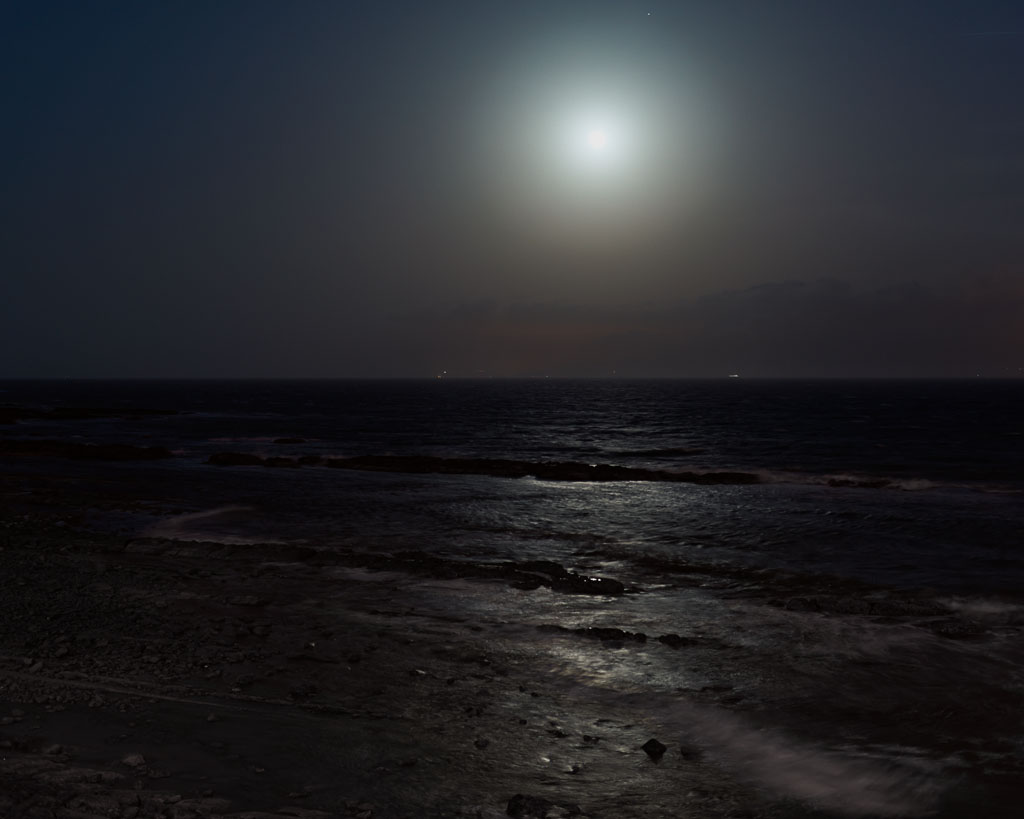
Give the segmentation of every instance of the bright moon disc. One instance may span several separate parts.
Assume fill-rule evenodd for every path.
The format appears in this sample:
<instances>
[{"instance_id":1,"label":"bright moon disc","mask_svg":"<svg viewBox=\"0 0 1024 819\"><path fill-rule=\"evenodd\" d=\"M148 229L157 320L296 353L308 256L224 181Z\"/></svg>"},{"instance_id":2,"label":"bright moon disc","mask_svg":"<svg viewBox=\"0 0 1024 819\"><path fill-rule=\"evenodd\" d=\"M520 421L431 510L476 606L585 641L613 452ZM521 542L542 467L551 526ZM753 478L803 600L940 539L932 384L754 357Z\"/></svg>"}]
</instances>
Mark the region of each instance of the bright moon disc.
<instances>
[{"instance_id":1,"label":"bright moon disc","mask_svg":"<svg viewBox=\"0 0 1024 819\"><path fill-rule=\"evenodd\" d=\"M587 144L594 150L602 150L607 144L607 135L603 130L597 129L593 129L587 135Z\"/></svg>"}]
</instances>

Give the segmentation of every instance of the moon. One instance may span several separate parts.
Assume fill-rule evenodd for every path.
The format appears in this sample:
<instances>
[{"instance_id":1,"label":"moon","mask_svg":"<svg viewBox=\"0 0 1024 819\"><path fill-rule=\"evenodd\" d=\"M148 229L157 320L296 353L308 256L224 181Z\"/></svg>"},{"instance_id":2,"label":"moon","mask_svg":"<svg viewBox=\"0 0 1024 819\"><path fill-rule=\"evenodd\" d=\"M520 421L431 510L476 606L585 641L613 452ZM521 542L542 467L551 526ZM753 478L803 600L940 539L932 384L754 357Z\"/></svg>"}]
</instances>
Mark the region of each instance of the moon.
<instances>
[{"instance_id":1,"label":"moon","mask_svg":"<svg viewBox=\"0 0 1024 819\"><path fill-rule=\"evenodd\" d=\"M589 130L586 136L587 145L594 151L601 152L608 146L608 135L602 128L594 128Z\"/></svg>"}]
</instances>

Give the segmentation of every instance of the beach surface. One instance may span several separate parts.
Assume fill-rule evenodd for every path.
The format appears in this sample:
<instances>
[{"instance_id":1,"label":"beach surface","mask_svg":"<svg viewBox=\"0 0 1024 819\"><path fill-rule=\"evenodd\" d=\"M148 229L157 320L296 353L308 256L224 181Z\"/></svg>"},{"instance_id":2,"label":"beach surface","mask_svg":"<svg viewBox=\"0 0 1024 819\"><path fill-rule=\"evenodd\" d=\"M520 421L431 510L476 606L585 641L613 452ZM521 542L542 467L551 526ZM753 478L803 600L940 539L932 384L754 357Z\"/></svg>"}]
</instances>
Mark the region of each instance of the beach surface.
<instances>
[{"instance_id":1,"label":"beach surface","mask_svg":"<svg viewBox=\"0 0 1024 819\"><path fill-rule=\"evenodd\" d=\"M280 544L233 544L116 535L88 529L85 512L134 502L103 487L86 497L57 475L19 475L5 480L0 576L6 578L0 647L0 817L224 817L617 816L774 816L781 808L704 760L702 751L669 732L654 700L645 705L628 696L580 696L581 682L561 679L549 647L617 663L642 663L645 652L677 652L671 641L621 630L547 629L452 613L451 597L566 595L540 582L524 585L522 567L488 578L436 561L355 553L322 555ZM697 693L705 702L729 695L727 687ZM588 594L591 603L612 599Z\"/></svg>"},{"instance_id":2,"label":"beach surface","mask_svg":"<svg viewBox=\"0 0 1024 819\"><path fill-rule=\"evenodd\" d=\"M918 385L757 385L660 384L192 383L10 384L0 434L0 818L123 817L527 817L784 819L1017 817L1024 797L1021 515L1017 423L1002 385L982 402L973 386L926 384L958 420L989 412L953 450L932 445L948 420L919 424Z\"/></svg>"}]
</instances>

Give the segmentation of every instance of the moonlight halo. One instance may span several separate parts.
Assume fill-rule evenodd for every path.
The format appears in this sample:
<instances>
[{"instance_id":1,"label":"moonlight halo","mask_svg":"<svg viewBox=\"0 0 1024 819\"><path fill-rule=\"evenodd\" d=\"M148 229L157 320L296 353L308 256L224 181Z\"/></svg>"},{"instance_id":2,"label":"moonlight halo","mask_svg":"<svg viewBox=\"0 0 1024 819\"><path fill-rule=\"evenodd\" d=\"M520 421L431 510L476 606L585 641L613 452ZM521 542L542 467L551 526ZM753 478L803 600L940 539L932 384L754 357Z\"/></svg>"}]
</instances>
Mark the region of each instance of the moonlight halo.
<instances>
[{"instance_id":1,"label":"moonlight halo","mask_svg":"<svg viewBox=\"0 0 1024 819\"><path fill-rule=\"evenodd\" d=\"M707 121L689 90L689 79L665 70L658 50L645 47L642 60L637 57L639 44L621 43L617 48L598 47L596 38L562 37L529 48L530 59L510 59L489 83L474 114L481 186L498 230L582 256L633 249L677 229L700 199L700 181L694 169L709 167L707 154L693 137L694 124Z\"/></svg>"}]
</instances>

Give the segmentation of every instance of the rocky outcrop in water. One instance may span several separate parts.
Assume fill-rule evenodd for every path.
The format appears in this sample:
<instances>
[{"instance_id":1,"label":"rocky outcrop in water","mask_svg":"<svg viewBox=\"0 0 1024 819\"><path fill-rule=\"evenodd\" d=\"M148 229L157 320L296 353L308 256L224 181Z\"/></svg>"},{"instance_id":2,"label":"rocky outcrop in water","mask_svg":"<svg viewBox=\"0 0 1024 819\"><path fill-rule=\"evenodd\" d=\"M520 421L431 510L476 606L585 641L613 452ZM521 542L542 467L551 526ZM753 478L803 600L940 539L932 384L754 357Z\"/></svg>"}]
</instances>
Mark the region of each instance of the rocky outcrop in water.
<instances>
[{"instance_id":1,"label":"rocky outcrop in water","mask_svg":"<svg viewBox=\"0 0 1024 819\"><path fill-rule=\"evenodd\" d=\"M641 481L682 482L700 484L752 484L761 481L754 473L732 472L679 472L601 464L590 464L575 462L535 462L501 459L471 458L443 458L428 456L367 455L340 459L329 459L325 464L330 467L358 470L413 473L472 474L513 478L532 477L543 480L566 481Z\"/></svg>"},{"instance_id":2,"label":"rocky outcrop in water","mask_svg":"<svg viewBox=\"0 0 1024 819\"><path fill-rule=\"evenodd\" d=\"M206 462L207 464L221 466L264 466L267 460L259 456L243 453L225 452L211 455Z\"/></svg>"},{"instance_id":3,"label":"rocky outcrop in water","mask_svg":"<svg viewBox=\"0 0 1024 819\"><path fill-rule=\"evenodd\" d=\"M225 452L211 456L206 463L219 466L231 465L276 467L321 464L330 468L360 471L418 474L465 474L517 479L531 477L542 480L574 482L602 482L625 481L674 482L707 485L760 483L760 478L756 474L743 472L681 472L602 464L590 464L575 462L542 462L481 458L446 458L427 456L368 455L345 458L322 458L317 455L305 455L298 458L278 457L266 458L252 454Z\"/></svg>"},{"instance_id":4,"label":"rocky outcrop in water","mask_svg":"<svg viewBox=\"0 0 1024 819\"><path fill-rule=\"evenodd\" d=\"M619 580L573 573L555 562L539 561L488 563L453 560L419 551L405 551L389 555L378 555L367 553L349 554L344 559L350 566L354 562L365 567L383 570L395 570L441 578L490 578L504 580L517 589L530 590L544 586L560 593L620 596L628 590Z\"/></svg>"}]
</instances>

